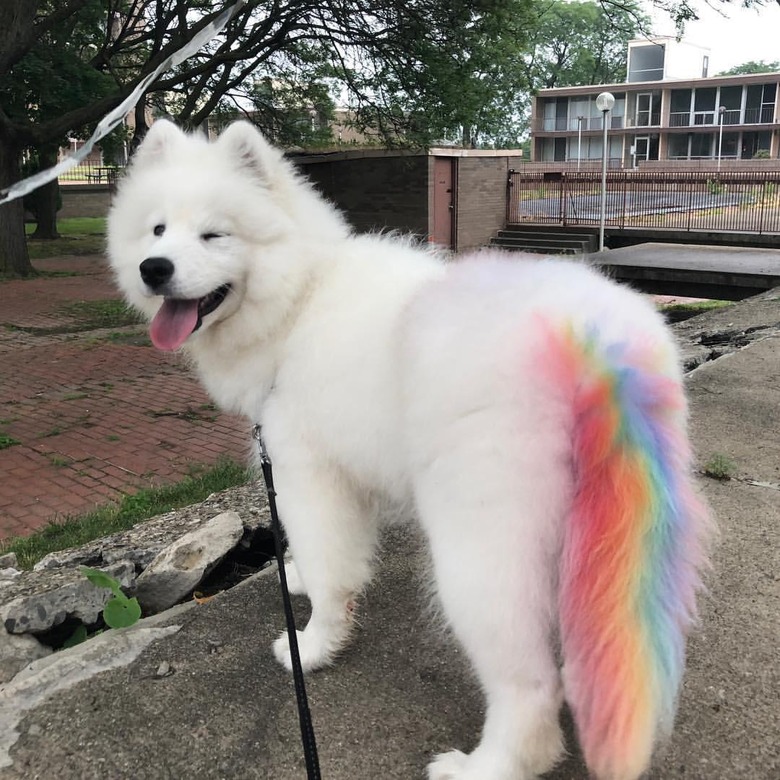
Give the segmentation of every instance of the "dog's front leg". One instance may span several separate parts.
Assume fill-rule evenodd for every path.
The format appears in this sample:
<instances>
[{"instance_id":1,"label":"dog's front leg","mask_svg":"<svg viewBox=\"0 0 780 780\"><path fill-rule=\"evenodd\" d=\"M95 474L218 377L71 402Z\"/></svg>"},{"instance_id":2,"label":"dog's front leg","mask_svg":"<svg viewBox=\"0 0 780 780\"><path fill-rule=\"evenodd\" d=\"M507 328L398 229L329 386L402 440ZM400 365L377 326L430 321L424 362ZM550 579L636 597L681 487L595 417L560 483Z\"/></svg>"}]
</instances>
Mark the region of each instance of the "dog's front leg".
<instances>
[{"instance_id":1,"label":"dog's front leg","mask_svg":"<svg viewBox=\"0 0 780 780\"><path fill-rule=\"evenodd\" d=\"M344 478L333 469L309 461L304 465L282 461L274 463L274 478L281 518L286 531L299 581L297 589L305 591L311 600L312 612L308 625L297 634L303 669L310 670L327 665L348 640L352 625L356 598L370 577L377 533L376 520L364 510L353 489ZM291 665L287 634L283 634L274 644L274 652L278 660L289 669Z\"/></svg>"}]
</instances>

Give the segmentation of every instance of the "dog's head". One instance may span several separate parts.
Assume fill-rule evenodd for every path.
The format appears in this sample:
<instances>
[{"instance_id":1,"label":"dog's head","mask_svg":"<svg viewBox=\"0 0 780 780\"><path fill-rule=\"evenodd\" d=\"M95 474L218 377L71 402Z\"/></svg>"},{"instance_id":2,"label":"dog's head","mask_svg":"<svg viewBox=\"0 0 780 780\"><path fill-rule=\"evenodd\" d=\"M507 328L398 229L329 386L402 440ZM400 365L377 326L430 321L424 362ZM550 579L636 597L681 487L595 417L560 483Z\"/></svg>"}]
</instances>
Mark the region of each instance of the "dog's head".
<instances>
[{"instance_id":1,"label":"dog's head","mask_svg":"<svg viewBox=\"0 0 780 780\"><path fill-rule=\"evenodd\" d=\"M151 318L150 334L155 345L164 350L175 350L197 332L203 332L230 317L238 308L247 292L252 269L271 282L276 271L272 257L262 269L263 255L273 256L272 248L296 237L304 203L314 197L307 186L299 181L280 152L268 144L261 134L245 121L230 125L212 144L201 135L187 135L170 122L156 121L140 146L115 199L108 221L108 253L119 285L129 302Z\"/></svg>"}]
</instances>

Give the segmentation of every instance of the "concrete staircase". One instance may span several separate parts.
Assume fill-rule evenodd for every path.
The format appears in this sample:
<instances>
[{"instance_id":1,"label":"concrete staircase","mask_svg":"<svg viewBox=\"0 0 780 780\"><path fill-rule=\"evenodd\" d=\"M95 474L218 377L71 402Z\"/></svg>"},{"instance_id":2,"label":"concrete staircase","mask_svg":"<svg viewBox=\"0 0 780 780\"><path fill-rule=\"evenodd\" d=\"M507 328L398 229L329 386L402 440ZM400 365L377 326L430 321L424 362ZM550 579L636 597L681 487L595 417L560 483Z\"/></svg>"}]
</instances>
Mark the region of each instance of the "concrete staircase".
<instances>
[{"instance_id":1,"label":"concrete staircase","mask_svg":"<svg viewBox=\"0 0 780 780\"><path fill-rule=\"evenodd\" d=\"M596 232L581 231L569 231L565 229L554 227L547 228L536 226L526 228L521 226L508 226L491 239L491 246L499 247L506 250L538 253L545 254L564 254L569 255L595 253L598 248L598 238Z\"/></svg>"}]
</instances>

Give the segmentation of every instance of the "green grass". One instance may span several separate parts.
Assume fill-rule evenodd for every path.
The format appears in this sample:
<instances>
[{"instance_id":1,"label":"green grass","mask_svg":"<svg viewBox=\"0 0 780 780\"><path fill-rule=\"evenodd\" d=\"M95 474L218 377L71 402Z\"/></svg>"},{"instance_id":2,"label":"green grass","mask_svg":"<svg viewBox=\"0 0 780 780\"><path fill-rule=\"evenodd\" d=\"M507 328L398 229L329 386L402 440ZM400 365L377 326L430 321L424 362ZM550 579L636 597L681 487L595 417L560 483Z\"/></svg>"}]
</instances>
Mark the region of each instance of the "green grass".
<instances>
[{"instance_id":1,"label":"green grass","mask_svg":"<svg viewBox=\"0 0 780 780\"><path fill-rule=\"evenodd\" d=\"M73 319L81 326L80 330L92 330L102 328L117 328L140 323L142 320L136 312L129 308L120 300L96 300L75 302L62 307L60 311Z\"/></svg>"},{"instance_id":2,"label":"green grass","mask_svg":"<svg viewBox=\"0 0 780 780\"><path fill-rule=\"evenodd\" d=\"M110 300L82 301L74 302L61 307L58 312L70 318L71 322L51 327L45 327L19 326L7 323L3 325L7 330L20 331L39 336L62 334L79 333L100 329L117 328L140 324L143 320L136 312L129 308L120 300ZM136 333L125 334L125 340L138 340L140 335ZM109 340L119 340L112 337L118 334L109 334Z\"/></svg>"},{"instance_id":3,"label":"green grass","mask_svg":"<svg viewBox=\"0 0 780 780\"><path fill-rule=\"evenodd\" d=\"M84 544L115 532L128 529L141 521L172 510L204 500L212 493L245 483L249 477L247 470L232 460L224 459L216 465L173 485L143 489L132 495L125 495L118 504L101 507L87 514L52 523L30 536L0 542L0 554L12 551L16 553L21 567L30 568L48 553Z\"/></svg>"},{"instance_id":4,"label":"green grass","mask_svg":"<svg viewBox=\"0 0 780 780\"><path fill-rule=\"evenodd\" d=\"M20 442L12 437L4 433L0 433L0 450L8 448L19 444Z\"/></svg>"},{"instance_id":5,"label":"green grass","mask_svg":"<svg viewBox=\"0 0 780 780\"><path fill-rule=\"evenodd\" d=\"M676 323L707 311L730 307L734 305L734 301L714 300L715 299L680 303L660 304L659 309L664 315L668 322Z\"/></svg>"},{"instance_id":6,"label":"green grass","mask_svg":"<svg viewBox=\"0 0 780 780\"><path fill-rule=\"evenodd\" d=\"M58 220L57 227L61 237L53 240L33 239L29 237L34 231L36 226L28 223L25 227L28 236L28 251L31 259L40 259L64 255L79 255L102 254L105 250L105 238L106 222L105 218L85 217Z\"/></svg>"}]
</instances>

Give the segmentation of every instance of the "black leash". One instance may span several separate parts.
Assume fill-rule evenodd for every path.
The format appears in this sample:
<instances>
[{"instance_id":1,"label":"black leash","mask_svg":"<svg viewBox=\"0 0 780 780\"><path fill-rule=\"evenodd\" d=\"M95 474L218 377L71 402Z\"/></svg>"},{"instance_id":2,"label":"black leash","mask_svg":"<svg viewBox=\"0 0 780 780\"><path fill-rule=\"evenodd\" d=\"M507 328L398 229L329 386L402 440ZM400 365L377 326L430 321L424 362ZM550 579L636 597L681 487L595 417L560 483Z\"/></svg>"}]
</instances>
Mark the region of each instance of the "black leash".
<instances>
[{"instance_id":1,"label":"black leash","mask_svg":"<svg viewBox=\"0 0 780 780\"><path fill-rule=\"evenodd\" d=\"M271 523L275 544L275 552L277 561L290 650L293 676L298 709L300 729L308 780L321 780L316 742L306 691L304 677L300 659L295 621L288 588L284 560L284 537L276 506L276 494L273 483L272 464L263 440L261 426L256 424L252 430L252 435L256 442L260 453L260 460L267 493L271 517Z\"/></svg>"}]
</instances>

